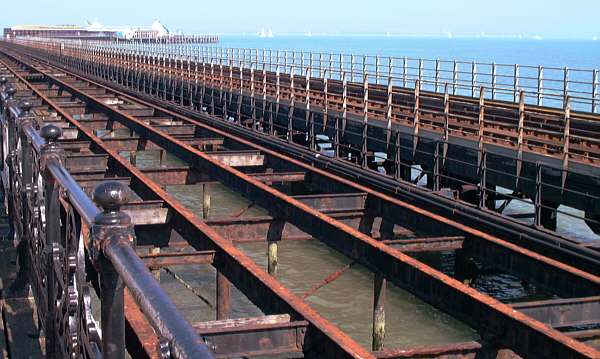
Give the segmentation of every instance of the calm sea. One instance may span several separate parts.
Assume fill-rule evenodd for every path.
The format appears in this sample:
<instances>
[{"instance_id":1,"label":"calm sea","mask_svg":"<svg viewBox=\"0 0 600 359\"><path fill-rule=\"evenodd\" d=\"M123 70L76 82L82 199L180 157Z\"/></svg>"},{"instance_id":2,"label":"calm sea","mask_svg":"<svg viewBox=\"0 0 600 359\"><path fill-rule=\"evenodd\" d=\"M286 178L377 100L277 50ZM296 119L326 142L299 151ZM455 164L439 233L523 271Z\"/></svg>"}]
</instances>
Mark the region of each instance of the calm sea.
<instances>
[{"instance_id":1,"label":"calm sea","mask_svg":"<svg viewBox=\"0 0 600 359\"><path fill-rule=\"evenodd\" d=\"M474 61L504 64L538 65L584 69L600 68L600 41L584 40L551 40L476 38L442 38L382 36L276 36L272 38L261 38L257 36L231 36L225 35L220 37L220 45L224 47L262 48L298 50L321 52L341 52L347 54L426 58L431 59Z\"/></svg>"}]
</instances>

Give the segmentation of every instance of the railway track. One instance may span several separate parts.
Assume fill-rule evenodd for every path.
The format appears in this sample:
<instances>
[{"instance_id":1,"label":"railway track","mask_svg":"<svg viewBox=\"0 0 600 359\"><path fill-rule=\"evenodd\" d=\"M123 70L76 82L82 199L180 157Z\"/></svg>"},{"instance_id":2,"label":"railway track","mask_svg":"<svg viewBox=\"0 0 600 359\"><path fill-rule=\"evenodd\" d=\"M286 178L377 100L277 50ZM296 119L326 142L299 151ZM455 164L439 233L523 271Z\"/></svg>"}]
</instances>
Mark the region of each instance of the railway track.
<instances>
[{"instance_id":1,"label":"railway track","mask_svg":"<svg viewBox=\"0 0 600 359\"><path fill-rule=\"evenodd\" d=\"M257 131L251 131L245 127L237 125L228 121L220 121L197 111L189 110L170 101L157 99L111 82L104 82L110 86L119 86L120 90L138 98L142 98L149 103L168 108L174 112L185 115L180 119L188 124L199 125L200 121L190 121L189 116L201 118L203 123L208 121L212 127L217 127L226 132L235 133L255 144L259 143L280 153L286 153L311 165L316 165L326 170L335 169L336 173L344 175L353 181L363 183L377 190L402 199L407 202L448 218L452 218L461 223L478 228L509 241L533 250L578 268L598 274L598 254L594 247L595 242L583 243L532 228L514 221L508 220L496 214L471 208L460 203L437 195L433 196L416 188L393 181L371 171L353 167L346 162L317 156L294 143L282 143L276 140L274 136L265 136ZM265 149L248 144L260 151Z\"/></svg>"},{"instance_id":2,"label":"railway track","mask_svg":"<svg viewBox=\"0 0 600 359\"><path fill-rule=\"evenodd\" d=\"M318 240L375 273L375 298L385 297L385 282L402 287L430 304L467 323L485 338L484 346L505 347L524 357L595 357L599 352L583 343L592 334L577 332L575 341L568 330L574 322L543 322L549 318L540 314L540 308L554 312L580 313L585 305L597 305L600 281L596 274L589 273L392 197L344 179L167 109L133 97L67 71L12 53L1 59L6 75L13 77L19 98L28 99L33 106L31 111L44 123L52 123L64 129L60 144L67 152L66 166L87 192L100 180L115 178L125 183L136 193L137 201L128 208L138 227L139 247L192 247L196 250L215 250L213 264L224 277L220 277L221 286L230 281L266 313L289 313L293 319L308 321L305 341L319 345L302 349L307 356L315 355L316 348L326 348L334 356L350 355L367 357L371 355L275 280L277 242L284 240ZM242 195L252 204L267 211L268 215L261 218L244 216L244 210L223 218L210 218L208 200L203 209L204 220L184 207L162 188L171 184L203 184L206 188L216 182ZM473 279L468 273L478 265L490 267L523 279L564 299L512 307L471 288L466 283ZM233 246L242 241L264 241L269 248L269 276ZM452 273L443 273L415 259L415 253L453 251L457 265ZM170 167L166 162L155 168L136 168L136 153L153 150L163 158L169 153L179 158L185 165ZM437 356L464 350L471 353L481 350L482 343L458 344L420 350L422 354L434 350ZM384 350L373 353L380 357L404 356L400 351ZM168 235L161 239L144 234L144 230ZM223 293L221 306L227 308L227 295ZM174 231L178 233L175 240L169 238ZM374 312L385 310L381 303ZM220 316L228 316L224 308Z\"/></svg>"},{"instance_id":3,"label":"railway track","mask_svg":"<svg viewBox=\"0 0 600 359\"><path fill-rule=\"evenodd\" d=\"M486 88L482 87L478 98L412 90L391 84L385 85L372 83L367 75L357 74L365 81L353 82L355 74L342 70L315 69L295 65L277 65L278 71L266 70L266 63L258 61L254 63L238 59L239 66L228 66L228 58L193 60L184 52L179 56L168 55L148 56L117 50L108 55L83 49L66 50L62 52L63 56L115 67L115 74L120 82L129 78L132 73L147 73L150 78L162 76L167 79L154 91L163 92L162 96L183 97L178 88L173 94L171 83L179 81L195 85L201 83L210 88L225 89L233 93L244 93L250 96L273 98L277 103L286 104L293 102L299 109L308 106L326 108L333 113L344 113L348 117L361 120L366 115L375 122L389 122L388 129L399 123L408 126L418 126L450 136L482 138L477 140L512 147L521 146L522 150L542 153L562 158L565 154L574 160L596 164L600 161L599 115L591 113L570 111L569 101L565 101L565 108L559 109L524 104L524 95L518 103L486 99ZM229 98L230 107L235 107L234 99Z\"/></svg>"},{"instance_id":4,"label":"railway track","mask_svg":"<svg viewBox=\"0 0 600 359\"><path fill-rule=\"evenodd\" d=\"M366 78L363 83L342 80L343 67L337 75L324 68L312 69L278 65L269 66L240 59L219 58L203 51L192 57L185 51L162 53L149 52L141 55L126 48L68 44L61 49L59 43L24 41L25 49L42 59L49 59L88 75L122 85L129 91L141 92L219 117L314 151L329 152L328 156L345 159L363 169L377 170L396 180L417 183L426 179L426 187L435 191L450 187L462 199L480 209L487 208L500 214L512 202L535 206L532 213L518 213L517 218L533 218L533 225L556 231L558 214L573 216L583 221L596 233L600 233L600 181L600 168L596 164L597 114L572 111L567 100L563 110L487 99L482 88L480 99L399 88L391 80L387 87ZM573 215L558 208L562 205L581 210L582 214ZM411 173L416 168L420 173L415 179ZM274 66L283 71L271 71ZM499 207L497 200L505 201ZM354 72L348 78L354 80Z\"/></svg>"}]
</instances>

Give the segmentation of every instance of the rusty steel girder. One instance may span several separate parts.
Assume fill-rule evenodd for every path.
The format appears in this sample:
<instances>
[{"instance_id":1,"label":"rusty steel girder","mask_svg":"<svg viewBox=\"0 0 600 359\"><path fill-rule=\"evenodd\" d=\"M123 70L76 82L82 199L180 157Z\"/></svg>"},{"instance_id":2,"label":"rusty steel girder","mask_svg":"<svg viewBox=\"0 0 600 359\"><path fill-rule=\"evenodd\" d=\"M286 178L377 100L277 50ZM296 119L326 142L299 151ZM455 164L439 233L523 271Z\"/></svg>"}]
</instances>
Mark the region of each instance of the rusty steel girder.
<instances>
[{"instance_id":1,"label":"rusty steel girder","mask_svg":"<svg viewBox=\"0 0 600 359\"><path fill-rule=\"evenodd\" d=\"M114 109L54 76L46 73L46 77L77 94L114 116L117 120L165 148L176 152L181 158L213 175L227 185L239 191L296 226L376 272L383 273L388 280L411 291L428 302L467 322L504 345L525 356L534 355L545 356L558 353L566 356L595 355L593 350L534 320L489 297L484 295L398 251L320 212L293 198L275 190L240 171L225 165L206 154L124 112ZM375 213L392 214L382 206L396 206L391 208L402 208L404 212L414 212L444 229L453 228L467 233L472 240L480 244L490 243L522 259L546 269L551 269L556 277L550 280L558 280L565 284L560 291L590 295L598 292L598 278L455 222L323 172L321 176L367 193L376 203L368 208ZM43 99L66 119L138 178L146 178L137 169L133 168L57 105L47 99ZM186 227L192 224L209 232L215 233L200 221L196 224L194 216L153 184L146 182L147 186L179 213L171 220ZM215 262L218 266L221 255L233 256L234 248L226 245L215 238L211 238L211 242L222 250L216 253ZM313 172L317 171L297 161L285 159ZM234 274L225 266L224 272L230 280L235 281L230 275ZM276 156L272 151L261 148L261 152ZM538 343L542 348L524 344L523 339L527 343ZM576 280L577 285L568 286L568 281ZM541 282L548 281L547 277L536 279ZM198 247L202 248L201 243L192 243ZM183 117L172 113L174 117ZM240 138L235 140L244 143ZM252 264L244 262L244 266Z\"/></svg>"}]
</instances>

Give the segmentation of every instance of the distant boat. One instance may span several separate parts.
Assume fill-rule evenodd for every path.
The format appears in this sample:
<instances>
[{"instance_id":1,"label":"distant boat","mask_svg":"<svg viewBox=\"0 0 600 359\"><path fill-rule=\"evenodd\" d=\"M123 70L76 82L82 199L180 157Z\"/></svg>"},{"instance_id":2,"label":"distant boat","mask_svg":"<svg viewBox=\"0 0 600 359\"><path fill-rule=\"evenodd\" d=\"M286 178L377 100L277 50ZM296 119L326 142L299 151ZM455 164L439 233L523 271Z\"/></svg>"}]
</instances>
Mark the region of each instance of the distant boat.
<instances>
[{"instance_id":1,"label":"distant boat","mask_svg":"<svg viewBox=\"0 0 600 359\"><path fill-rule=\"evenodd\" d=\"M312 37L313 36L311 31L308 31L305 35L305 36L310 37Z\"/></svg>"},{"instance_id":2,"label":"distant boat","mask_svg":"<svg viewBox=\"0 0 600 359\"><path fill-rule=\"evenodd\" d=\"M261 31L259 32L259 36L260 38L264 38L268 37L266 35L265 29L263 28L261 28Z\"/></svg>"},{"instance_id":3,"label":"distant boat","mask_svg":"<svg viewBox=\"0 0 600 359\"><path fill-rule=\"evenodd\" d=\"M447 35L448 38L451 39L452 39L453 36L451 32L448 32Z\"/></svg>"},{"instance_id":4,"label":"distant boat","mask_svg":"<svg viewBox=\"0 0 600 359\"><path fill-rule=\"evenodd\" d=\"M273 38L273 33L271 28L269 28L266 35L267 38Z\"/></svg>"}]
</instances>

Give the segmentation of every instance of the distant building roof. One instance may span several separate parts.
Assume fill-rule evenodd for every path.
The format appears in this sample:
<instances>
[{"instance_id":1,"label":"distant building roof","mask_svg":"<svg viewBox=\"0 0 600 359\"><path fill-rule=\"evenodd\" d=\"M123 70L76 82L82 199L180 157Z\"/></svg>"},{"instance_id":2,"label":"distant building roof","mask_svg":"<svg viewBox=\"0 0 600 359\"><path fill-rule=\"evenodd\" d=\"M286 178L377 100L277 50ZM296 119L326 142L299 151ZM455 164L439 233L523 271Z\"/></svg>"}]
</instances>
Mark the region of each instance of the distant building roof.
<instances>
[{"instance_id":1,"label":"distant building roof","mask_svg":"<svg viewBox=\"0 0 600 359\"><path fill-rule=\"evenodd\" d=\"M5 36L31 36L34 34L44 33L44 36L55 36L59 37L68 36L100 36L122 38L129 39L142 38L146 39L151 38L158 38L169 37L173 35L159 20L155 20L150 26L106 26L97 21L87 21L84 26L74 25L18 25L6 28L4 32ZM70 34L69 31L77 34Z\"/></svg>"},{"instance_id":2,"label":"distant building roof","mask_svg":"<svg viewBox=\"0 0 600 359\"><path fill-rule=\"evenodd\" d=\"M68 30L70 31L75 30L85 30L85 28L81 26L75 25L18 25L10 27L11 30L55 30L53 31Z\"/></svg>"}]
</instances>

